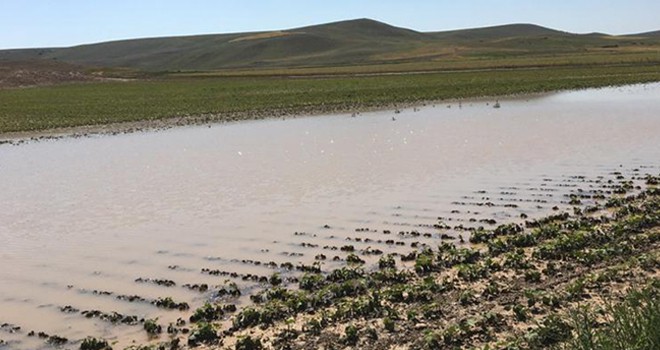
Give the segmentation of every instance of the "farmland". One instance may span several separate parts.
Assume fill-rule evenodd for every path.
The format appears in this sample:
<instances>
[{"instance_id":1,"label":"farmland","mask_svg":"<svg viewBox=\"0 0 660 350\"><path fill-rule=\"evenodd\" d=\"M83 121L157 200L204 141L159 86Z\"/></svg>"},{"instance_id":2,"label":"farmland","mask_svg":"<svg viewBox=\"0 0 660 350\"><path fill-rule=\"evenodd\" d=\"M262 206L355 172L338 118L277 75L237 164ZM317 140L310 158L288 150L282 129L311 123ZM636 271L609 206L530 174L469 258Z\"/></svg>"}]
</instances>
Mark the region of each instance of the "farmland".
<instances>
[{"instance_id":1,"label":"farmland","mask_svg":"<svg viewBox=\"0 0 660 350\"><path fill-rule=\"evenodd\" d=\"M328 76L323 78L311 77L181 77L167 75L145 80L122 82L94 82L21 89L0 89L0 133L50 130L60 128L142 121L169 120L171 124L218 122L307 114L354 112L370 109L395 108L400 105L476 97L537 93L550 91L660 81L660 71L656 65L612 66L556 67L435 72L419 74L380 75L363 77Z\"/></svg>"}]
</instances>

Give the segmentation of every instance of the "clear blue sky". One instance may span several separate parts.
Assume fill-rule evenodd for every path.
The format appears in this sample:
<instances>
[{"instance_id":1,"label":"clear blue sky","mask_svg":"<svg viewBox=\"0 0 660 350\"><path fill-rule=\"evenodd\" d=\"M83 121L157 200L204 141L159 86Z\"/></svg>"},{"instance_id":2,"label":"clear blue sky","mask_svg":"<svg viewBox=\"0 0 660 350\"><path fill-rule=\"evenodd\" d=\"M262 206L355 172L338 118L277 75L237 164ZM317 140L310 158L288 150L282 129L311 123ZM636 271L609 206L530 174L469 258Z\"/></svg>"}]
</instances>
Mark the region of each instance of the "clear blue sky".
<instances>
[{"instance_id":1,"label":"clear blue sky","mask_svg":"<svg viewBox=\"0 0 660 350\"><path fill-rule=\"evenodd\" d=\"M660 0L426 0L178 0L0 0L0 48L44 47L65 46L120 39L145 37L254 31L282 29L354 18L371 18L395 25L422 31L436 31L513 23L533 23L561 30L580 33L597 31L613 34L628 34L660 29Z\"/></svg>"}]
</instances>

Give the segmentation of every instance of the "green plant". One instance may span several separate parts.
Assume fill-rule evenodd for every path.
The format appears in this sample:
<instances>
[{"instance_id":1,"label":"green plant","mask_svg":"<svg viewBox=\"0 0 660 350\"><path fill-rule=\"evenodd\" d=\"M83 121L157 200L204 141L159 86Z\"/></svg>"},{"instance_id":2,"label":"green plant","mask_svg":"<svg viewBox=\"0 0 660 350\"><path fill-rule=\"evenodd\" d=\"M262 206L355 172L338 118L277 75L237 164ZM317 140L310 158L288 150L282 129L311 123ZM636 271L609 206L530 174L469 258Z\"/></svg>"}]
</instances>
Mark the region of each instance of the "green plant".
<instances>
[{"instance_id":1,"label":"green plant","mask_svg":"<svg viewBox=\"0 0 660 350\"><path fill-rule=\"evenodd\" d=\"M490 281L483 292L482 295L487 298L491 298L496 296L500 294L502 289L500 285L496 282L494 281Z\"/></svg>"},{"instance_id":2,"label":"green plant","mask_svg":"<svg viewBox=\"0 0 660 350\"><path fill-rule=\"evenodd\" d=\"M461 343L461 339L463 332L459 326L453 324L444 329L443 334L442 332L442 337L444 344L449 345L458 345Z\"/></svg>"},{"instance_id":3,"label":"green plant","mask_svg":"<svg viewBox=\"0 0 660 350\"><path fill-rule=\"evenodd\" d=\"M234 327L240 329L246 328L252 326L256 326L260 321L261 317L261 313L254 308L248 307L245 308L234 317L233 322Z\"/></svg>"},{"instance_id":4,"label":"green plant","mask_svg":"<svg viewBox=\"0 0 660 350\"><path fill-rule=\"evenodd\" d=\"M533 289L525 289L523 293L525 297L527 300L527 306L529 307L533 307L538 301L541 294L541 292L537 290Z\"/></svg>"},{"instance_id":5,"label":"green plant","mask_svg":"<svg viewBox=\"0 0 660 350\"><path fill-rule=\"evenodd\" d=\"M366 262L355 254L353 253L349 253L346 259L347 263L352 264L356 264L360 265L365 263Z\"/></svg>"},{"instance_id":6,"label":"green plant","mask_svg":"<svg viewBox=\"0 0 660 350\"><path fill-rule=\"evenodd\" d=\"M519 248L515 250L505 254L505 260L503 266L505 267L517 269L527 269L531 267L531 264L527 258L524 251Z\"/></svg>"},{"instance_id":7,"label":"green plant","mask_svg":"<svg viewBox=\"0 0 660 350\"><path fill-rule=\"evenodd\" d=\"M190 307L188 303L184 302L176 303L171 297L167 297L165 298L159 298L153 301L152 304L156 305L158 307L168 309L176 309L182 311L188 310Z\"/></svg>"},{"instance_id":8,"label":"green plant","mask_svg":"<svg viewBox=\"0 0 660 350\"><path fill-rule=\"evenodd\" d=\"M347 325L345 329L345 334L342 340L345 344L350 345L356 345L359 340L358 331L357 327L353 325Z\"/></svg>"},{"instance_id":9,"label":"green plant","mask_svg":"<svg viewBox=\"0 0 660 350\"><path fill-rule=\"evenodd\" d=\"M479 279L484 278L488 276L488 269L484 266L480 264L461 264L456 267L458 270L458 276L466 281L475 281Z\"/></svg>"},{"instance_id":10,"label":"green plant","mask_svg":"<svg viewBox=\"0 0 660 350\"><path fill-rule=\"evenodd\" d=\"M407 311L406 315L406 319L409 321L414 322L418 321L418 313L416 310L412 309L411 309Z\"/></svg>"},{"instance_id":11,"label":"green plant","mask_svg":"<svg viewBox=\"0 0 660 350\"><path fill-rule=\"evenodd\" d=\"M527 272L526 270L524 277L525 281L530 282L537 283L541 281L541 274L539 271L535 270L528 270Z\"/></svg>"},{"instance_id":12,"label":"green plant","mask_svg":"<svg viewBox=\"0 0 660 350\"><path fill-rule=\"evenodd\" d=\"M389 332L394 332L395 330L395 323L391 318L387 317L386 316L383 320L383 323L384 329L388 331Z\"/></svg>"},{"instance_id":13,"label":"green plant","mask_svg":"<svg viewBox=\"0 0 660 350\"><path fill-rule=\"evenodd\" d=\"M256 338L252 338L251 336L242 336L237 339L235 346L235 350L259 350L263 349L263 346L260 339Z\"/></svg>"},{"instance_id":14,"label":"green plant","mask_svg":"<svg viewBox=\"0 0 660 350\"><path fill-rule=\"evenodd\" d=\"M309 333L313 335L320 335L323 327L321 322L317 319L310 319L303 327L303 331L307 333Z\"/></svg>"},{"instance_id":15,"label":"green plant","mask_svg":"<svg viewBox=\"0 0 660 350\"><path fill-rule=\"evenodd\" d=\"M162 331L162 327L157 323L158 319L154 319L146 319L143 325L144 330L151 336L155 336L161 333Z\"/></svg>"},{"instance_id":16,"label":"green plant","mask_svg":"<svg viewBox=\"0 0 660 350\"><path fill-rule=\"evenodd\" d=\"M426 331L423 338L423 343L425 348L430 350L441 349L443 345L443 336L440 332L430 331Z\"/></svg>"},{"instance_id":17,"label":"green plant","mask_svg":"<svg viewBox=\"0 0 660 350\"><path fill-rule=\"evenodd\" d=\"M522 322L526 321L529 317L527 308L519 304L515 304L512 309L517 320Z\"/></svg>"},{"instance_id":18,"label":"green plant","mask_svg":"<svg viewBox=\"0 0 660 350\"><path fill-rule=\"evenodd\" d=\"M51 335L53 336L49 336L45 343L58 347L63 345L67 343L68 341L68 339L67 338L55 335ZM0 341L0 345L2 345L2 341Z\"/></svg>"},{"instance_id":19,"label":"green plant","mask_svg":"<svg viewBox=\"0 0 660 350\"><path fill-rule=\"evenodd\" d=\"M474 291L468 289L464 291L459 295L459 301L461 305L466 306L472 304L476 301Z\"/></svg>"},{"instance_id":20,"label":"green plant","mask_svg":"<svg viewBox=\"0 0 660 350\"><path fill-rule=\"evenodd\" d=\"M80 350L112 350L112 349L106 340L102 339L98 339L90 337L89 337L87 338L86 338L82 341L80 346Z\"/></svg>"},{"instance_id":21,"label":"green plant","mask_svg":"<svg viewBox=\"0 0 660 350\"><path fill-rule=\"evenodd\" d=\"M365 337L369 340L374 341L378 340L379 336L377 330L371 327L367 327L364 331Z\"/></svg>"},{"instance_id":22,"label":"green plant","mask_svg":"<svg viewBox=\"0 0 660 350\"><path fill-rule=\"evenodd\" d=\"M545 349L566 341L571 338L571 327L567 322L557 315L552 314L542 320L538 327L528 334L527 339L531 347L537 349Z\"/></svg>"},{"instance_id":23,"label":"green plant","mask_svg":"<svg viewBox=\"0 0 660 350\"><path fill-rule=\"evenodd\" d=\"M567 285L566 290L567 296L569 300L580 300L583 296L585 291L586 285L586 280L583 278L579 278Z\"/></svg>"},{"instance_id":24,"label":"green plant","mask_svg":"<svg viewBox=\"0 0 660 350\"><path fill-rule=\"evenodd\" d=\"M519 247L531 247L537 244L537 239L535 235L533 234L519 234L517 235L512 236L508 239L508 243L512 246Z\"/></svg>"},{"instance_id":25,"label":"green plant","mask_svg":"<svg viewBox=\"0 0 660 350\"><path fill-rule=\"evenodd\" d=\"M190 317L190 322L211 322L220 319L224 315L224 311L221 305L213 305L209 303L205 303L203 306L195 310L195 312Z\"/></svg>"},{"instance_id":26,"label":"green plant","mask_svg":"<svg viewBox=\"0 0 660 350\"><path fill-rule=\"evenodd\" d=\"M275 273L271 275L269 279L269 283L273 286L278 286L283 282L281 277L279 273Z\"/></svg>"},{"instance_id":27,"label":"green plant","mask_svg":"<svg viewBox=\"0 0 660 350\"><path fill-rule=\"evenodd\" d=\"M434 268L434 255L432 251L428 250L419 254L416 259L415 264L415 271L419 274L425 274L431 272Z\"/></svg>"},{"instance_id":28,"label":"green plant","mask_svg":"<svg viewBox=\"0 0 660 350\"><path fill-rule=\"evenodd\" d=\"M299 283L299 287L304 290L309 290L307 291L315 290L321 288L324 284L325 279L322 275L318 274L305 273L300 279Z\"/></svg>"},{"instance_id":29,"label":"green plant","mask_svg":"<svg viewBox=\"0 0 660 350\"><path fill-rule=\"evenodd\" d=\"M216 329L213 325L209 323L202 322L197 325L197 328L192 331L188 339L188 345L194 347L203 344L214 344L218 342L220 338L217 333Z\"/></svg>"},{"instance_id":30,"label":"green plant","mask_svg":"<svg viewBox=\"0 0 660 350\"><path fill-rule=\"evenodd\" d=\"M382 256L379 260L378 265L380 269L391 269L396 267L396 263L394 258L393 255L389 254L388 255Z\"/></svg>"},{"instance_id":31,"label":"green plant","mask_svg":"<svg viewBox=\"0 0 660 350\"><path fill-rule=\"evenodd\" d=\"M439 304L438 304L434 302L429 304L422 305L421 310L420 310L426 320L437 320L442 318L443 314L442 310Z\"/></svg>"}]
</instances>

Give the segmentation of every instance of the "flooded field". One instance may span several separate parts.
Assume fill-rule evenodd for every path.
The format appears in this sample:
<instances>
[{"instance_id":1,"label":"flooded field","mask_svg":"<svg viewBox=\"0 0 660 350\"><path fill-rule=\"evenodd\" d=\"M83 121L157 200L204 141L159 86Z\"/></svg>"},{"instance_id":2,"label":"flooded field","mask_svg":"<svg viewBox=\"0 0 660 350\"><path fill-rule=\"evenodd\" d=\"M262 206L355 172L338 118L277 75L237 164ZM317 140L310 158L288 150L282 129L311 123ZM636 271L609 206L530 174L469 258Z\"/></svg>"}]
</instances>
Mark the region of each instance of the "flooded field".
<instances>
[{"instance_id":1,"label":"flooded field","mask_svg":"<svg viewBox=\"0 0 660 350\"><path fill-rule=\"evenodd\" d=\"M76 348L75 342L89 335L117 342L115 349L149 341L142 322L153 318L164 327L180 319L187 320L195 309L210 300L223 299L238 306L249 303L249 295L265 287L273 274L278 272L288 284L304 271L342 266L351 252L370 263L384 253L407 253L426 244L433 246L444 240L467 245L470 228L522 221L593 204L614 188L622 176L627 179L660 172L660 84L559 93L500 100L496 109L493 100L454 102L386 112L247 122L237 124L185 127L164 131L48 141L0 147L0 337L12 350L50 347L55 335L69 339L68 347Z\"/></svg>"}]
</instances>

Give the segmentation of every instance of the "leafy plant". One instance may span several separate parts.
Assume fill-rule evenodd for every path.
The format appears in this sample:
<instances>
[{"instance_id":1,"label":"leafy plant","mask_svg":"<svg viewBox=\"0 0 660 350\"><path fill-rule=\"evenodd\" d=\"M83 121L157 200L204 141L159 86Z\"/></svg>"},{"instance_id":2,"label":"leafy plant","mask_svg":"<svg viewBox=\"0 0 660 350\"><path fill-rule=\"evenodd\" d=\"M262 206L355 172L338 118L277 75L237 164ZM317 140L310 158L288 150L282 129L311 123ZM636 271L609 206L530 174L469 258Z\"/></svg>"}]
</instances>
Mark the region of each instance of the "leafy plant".
<instances>
[{"instance_id":1,"label":"leafy plant","mask_svg":"<svg viewBox=\"0 0 660 350\"><path fill-rule=\"evenodd\" d=\"M188 345L194 347L203 344L216 344L220 339L214 326L209 323L202 322L198 324L196 329L192 331L188 339Z\"/></svg>"},{"instance_id":2,"label":"leafy plant","mask_svg":"<svg viewBox=\"0 0 660 350\"><path fill-rule=\"evenodd\" d=\"M347 325L345 329L345 334L343 338L342 339L343 343L347 344L348 345L356 345L359 340L358 331L357 327L353 325Z\"/></svg>"},{"instance_id":3,"label":"leafy plant","mask_svg":"<svg viewBox=\"0 0 660 350\"><path fill-rule=\"evenodd\" d=\"M553 346L568 340L571 336L571 326L557 315L551 314L542 321L535 330L528 334L528 342L532 348L543 349Z\"/></svg>"},{"instance_id":4,"label":"leafy plant","mask_svg":"<svg viewBox=\"0 0 660 350\"><path fill-rule=\"evenodd\" d=\"M283 282L281 277L279 273L275 273L271 275L269 279L269 283L273 286L278 286Z\"/></svg>"},{"instance_id":5,"label":"leafy plant","mask_svg":"<svg viewBox=\"0 0 660 350\"><path fill-rule=\"evenodd\" d=\"M386 316L383 320L383 323L384 329L388 331L389 332L394 332L395 330L395 323L391 318L387 317Z\"/></svg>"},{"instance_id":6,"label":"leafy plant","mask_svg":"<svg viewBox=\"0 0 660 350\"><path fill-rule=\"evenodd\" d=\"M396 263L394 258L393 255L389 254L388 255L382 256L379 260L378 265L380 269L391 269L396 267Z\"/></svg>"},{"instance_id":7,"label":"leafy plant","mask_svg":"<svg viewBox=\"0 0 660 350\"><path fill-rule=\"evenodd\" d=\"M365 263L366 262L355 254L354 253L350 253L347 257L346 259L347 263L352 264L356 264L360 265Z\"/></svg>"},{"instance_id":8,"label":"leafy plant","mask_svg":"<svg viewBox=\"0 0 660 350\"><path fill-rule=\"evenodd\" d=\"M206 302L203 306L195 310L195 312L190 317L190 322L211 322L220 319L224 315L224 311L221 305L214 305Z\"/></svg>"},{"instance_id":9,"label":"leafy plant","mask_svg":"<svg viewBox=\"0 0 660 350\"><path fill-rule=\"evenodd\" d=\"M475 302L476 300L474 291L473 291L469 289L464 291L459 295L459 301L461 305L466 306L471 304Z\"/></svg>"},{"instance_id":10,"label":"leafy plant","mask_svg":"<svg viewBox=\"0 0 660 350\"><path fill-rule=\"evenodd\" d=\"M112 350L112 349L106 340L102 339L98 339L91 337L87 337L89 338L86 338L82 341L80 346L80 350Z\"/></svg>"},{"instance_id":11,"label":"leafy plant","mask_svg":"<svg viewBox=\"0 0 660 350\"><path fill-rule=\"evenodd\" d=\"M419 254L416 259L415 264L415 271L419 274L425 274L431 272L434 268L434 254L429 249Z\"/></svg>"},{"instance_id":12,"label":"leafy plant","mask_svg":"<svg viewBox=\"0 0 660 350\"><path fill-rule=\"evenodd\" d=\"M144 330L151 336L155 336L161 333L162 331L162 327L157 323L158 319L146 319L143 325Z\"/></svg>"},{"instance_id":13,"label":"leafy plant","mask_svg":"<svg viewBox=\"0 0 660 350\"><path fill-rule=\"evenodd\" d=\"M235 350L259 350L263 349L263 346L260 339L256 338L252 338L251 336L242 336L237 339L235 346Z\"/></svg>"}]
</instances>

